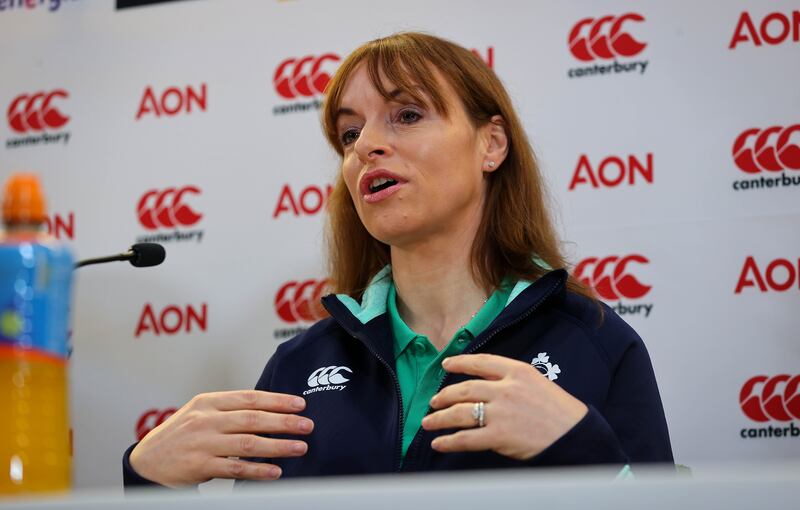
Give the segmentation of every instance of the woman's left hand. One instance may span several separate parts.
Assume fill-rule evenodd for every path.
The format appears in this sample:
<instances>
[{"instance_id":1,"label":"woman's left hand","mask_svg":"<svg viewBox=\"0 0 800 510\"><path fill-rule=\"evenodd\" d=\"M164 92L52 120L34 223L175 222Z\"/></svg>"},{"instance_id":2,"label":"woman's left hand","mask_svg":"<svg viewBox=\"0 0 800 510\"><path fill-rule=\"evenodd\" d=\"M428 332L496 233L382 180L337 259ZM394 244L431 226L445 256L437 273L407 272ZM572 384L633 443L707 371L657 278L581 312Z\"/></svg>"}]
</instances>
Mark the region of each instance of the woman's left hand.
<instances>
[{"instance_id":1,"label":"woman's left hand","mask_svg":"<svg viewBox=\"0 0 800 510\"><path fill-rule=\"evenodd\" d=\"M490 450L518 460L527 460L540 453L576 425L588 412L587 406L551 381L530 364L496 355L485 354L456 355L444 360L443 366L448 372L474 375L482 378L447 386L431 399L430 405L435 411L423 419L422 426L425 430L462 429L454 433L438 437L432 441L432 448L440 452L476 451ZM484 402L484 427L478 427L473 411L476 402Z\"/></svg>"}]
</instances>

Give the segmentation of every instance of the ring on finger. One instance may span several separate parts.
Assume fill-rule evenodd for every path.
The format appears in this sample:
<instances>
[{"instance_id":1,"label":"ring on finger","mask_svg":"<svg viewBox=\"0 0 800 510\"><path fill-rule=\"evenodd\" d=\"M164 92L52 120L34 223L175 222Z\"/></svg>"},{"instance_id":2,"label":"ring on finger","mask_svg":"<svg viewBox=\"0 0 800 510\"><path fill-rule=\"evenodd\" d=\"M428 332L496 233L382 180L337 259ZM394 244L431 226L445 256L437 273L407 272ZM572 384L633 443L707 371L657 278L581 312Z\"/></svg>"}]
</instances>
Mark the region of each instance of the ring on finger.
<instances>
[{"instance_id":1,"label":"ring on finger","mask_svg":"<svg viewBox=\"0 0 800 510\"><path fill-rule=\"evenodd\" d=\"M479 428L485 426L485 403L481 401L482 402L477 402L473 404L472 416L476 421Z\"/></svg>"}]
</instances>

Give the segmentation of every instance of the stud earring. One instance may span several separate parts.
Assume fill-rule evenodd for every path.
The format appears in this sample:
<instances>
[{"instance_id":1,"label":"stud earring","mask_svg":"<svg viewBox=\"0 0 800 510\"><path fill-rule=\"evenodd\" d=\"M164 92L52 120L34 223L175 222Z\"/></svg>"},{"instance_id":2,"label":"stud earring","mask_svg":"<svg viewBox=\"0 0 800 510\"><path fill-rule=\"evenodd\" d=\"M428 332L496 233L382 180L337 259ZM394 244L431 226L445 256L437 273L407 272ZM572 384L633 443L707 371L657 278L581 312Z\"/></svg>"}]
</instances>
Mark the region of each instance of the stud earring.
<instances>
[{"instance_id":1,"label":"stud earring","mask_svg":"<svg viewBox=\"0 0 800 510\"><path fill-rule=\"evenodd\" d=\"M494 168L495 166L495 162L493 161L489 161L487 164L488 167L490 168Z\"/></svg>"}]
</instances>

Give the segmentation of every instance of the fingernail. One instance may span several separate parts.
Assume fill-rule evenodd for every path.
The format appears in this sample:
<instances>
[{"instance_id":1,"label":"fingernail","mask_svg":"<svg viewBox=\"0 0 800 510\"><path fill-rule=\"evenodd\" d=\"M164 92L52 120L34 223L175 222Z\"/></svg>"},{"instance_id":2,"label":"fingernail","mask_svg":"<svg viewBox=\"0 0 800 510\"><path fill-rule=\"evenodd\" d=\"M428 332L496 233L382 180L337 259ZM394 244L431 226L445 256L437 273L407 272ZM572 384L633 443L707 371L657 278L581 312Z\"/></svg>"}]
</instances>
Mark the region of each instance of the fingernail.
<instances>
[{"instance_id":1,"label":"fingernail","mask_svg":"<svg viewBox=\"0 0 800 510\"><path fill-rule=\"evenodd\" d=\"M301 431L307 432L313 429L313 422L310 420L305 419L307 420L303 420L299 423L299 427Z\"/></svg>"},{"instance_id":2,"label":"fingernail","mask_svg":"<svg viewBox=\"0 0 800 510\"><path fill-rule=\"evenodd\" d=\"M297 442L299 443L293 443L291 447L291 451L294 453L304 453L306 450L306 444L301 442Z\"/></svg>"},{"instance_id":3,"label":"fingernail","mask_svg":"<svg viewBox=\"0 0 800 510\"><path fill-rule=\"evenodd\" d=\"M440 442L438 438L437 438L432 441L431 446L434 449L436 449Z\"/></svg>"},{"instance_id":4,"label":"fingernail","mask_svg":"<svg viewBox=\"0 0 800 510\"><path fill-rule=\"evenodd\" d=\"M434 408L438 400L437 396L433 396L430 401L430 406Z\"/></svg>"},{"instance_id":5,"label":"fingernail","mask_svg":"<svg viewBox=\"0 0 800 510\"><path fill-rule=\"evenodd\" d=\"M269 470L268 475L269 477L274 478L279 478L281 474L281 470L278 467L274 467Z\"/></svg>"},{"instance_id":6,"label":"fingernail","mask_svg":"<svg viewBox=\"0 0 800 510\"><path fill-rule=\"evenodd\" d=\"M450 358L447 358L442 361L442 365L443 367L447 367L448 366L450 362Z\"/></svg>"},{"instance_id":7,"label":"fingernail","mask_svg":"<svg viewBox=\"0 0 800 510\"><path fill-rule=\"evenodd\" d=\"M301 398L297 397L298 398L294 398L291 402L291 406L295 409L303 409L305 406L305 400Z\"/></svg>"}]
</instances>

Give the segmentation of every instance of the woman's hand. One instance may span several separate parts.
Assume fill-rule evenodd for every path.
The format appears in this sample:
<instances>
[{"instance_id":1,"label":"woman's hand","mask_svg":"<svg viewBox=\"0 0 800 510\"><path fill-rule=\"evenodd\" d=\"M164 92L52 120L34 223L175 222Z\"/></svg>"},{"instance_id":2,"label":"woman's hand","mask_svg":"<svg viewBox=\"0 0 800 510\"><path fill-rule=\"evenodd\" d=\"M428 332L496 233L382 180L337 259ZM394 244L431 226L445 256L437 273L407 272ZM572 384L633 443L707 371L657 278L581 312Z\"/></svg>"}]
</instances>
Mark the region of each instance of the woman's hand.
<instances>
[{"instance_id":1,"label":"woman's hand","mask_svg":"<svg viewBox=\"0 0 800 510\"><path fill-rule=\"evenodd\" d=\"M293 414L305 409L305 400L296 396L252 390L199 394L168 419L145 436L130 454L131 467L141 476L162 485L173 487L200 483L215 478L257 479L262 480L280 478L281 470L272 464L244 461L230 457L297 457L306 454L307 444L302 441L266 438L255 435L267 433L308 435L313 429L314 424L310 419Z\"/></svg>"},{"instance_id":2,"label":"woman's hand","mask_svg":"<svg viewBox=\"0 0 800 510\"><path fill-rule=\"evenodd\" d=\"M431 399L430 406L437 411L423 418L422 426L425 430L462 429L452 434L441 436L433 440L432 448L440 452L475 451L490 450L518 460L527 460L540 453L577 424L588 412L587 406L541 374L536 368L523 362L495 355L483 354L453 356L444 360L443 366L448 372L474 375L484 379L466 381L446 387ZM472 412L476 402L484 402L485 426L480 428Z\"/></svg>"}]
</instances>

